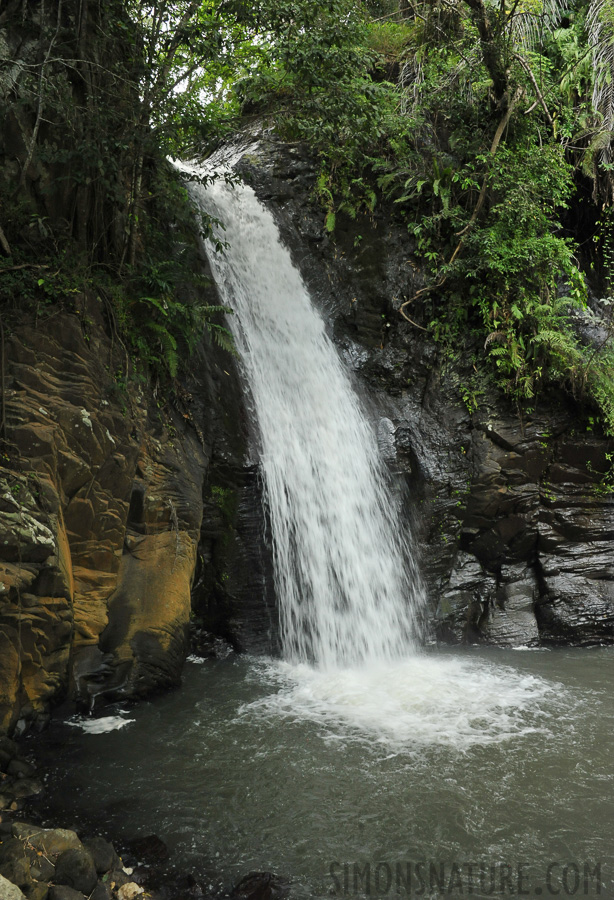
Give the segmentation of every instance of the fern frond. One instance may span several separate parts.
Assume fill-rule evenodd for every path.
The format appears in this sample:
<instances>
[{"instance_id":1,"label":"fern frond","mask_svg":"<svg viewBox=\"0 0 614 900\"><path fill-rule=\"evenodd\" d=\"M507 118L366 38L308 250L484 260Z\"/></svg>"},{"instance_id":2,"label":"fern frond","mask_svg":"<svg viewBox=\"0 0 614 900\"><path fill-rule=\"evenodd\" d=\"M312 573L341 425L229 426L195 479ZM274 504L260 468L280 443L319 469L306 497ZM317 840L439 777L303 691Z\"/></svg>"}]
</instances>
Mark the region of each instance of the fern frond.
<instances>
[{"instance_id":1,"label":"fern frond","mask_svg":"<svg viewBox=\"0 0 614 900\"><path fill-rule=\"evenodd\" d=\"M178 371L179 359L177 352L177 342L174 336L161 324L152 321L147 323L148 329L154 332L158 338L162 350L163 360L167 367L172 378L176 377Z\"/></svg>"},{"instance_id":2,"label":"fern frond","mask_svg":"<svg viewBox=\"0 0 614 900\"><path fill-rule=\"evenodd\" d=\"M210 321L206 321L205 325L216 344L222 349L228 352L234 356L238 356L233 337L230 331L225 327Z\"/></svg>"},{"instance_id":3,"label":"fern frond","mask_svg":"<svg viewBox=\"0 0 614 900\"><path fill-rule=\"evenodd\" d=\"M168 303L166 300L154 297L146 296L141 296L138 302L152 306L162 313L162 315L167 316L168 314Z\"/></svg>"}]
</instances>

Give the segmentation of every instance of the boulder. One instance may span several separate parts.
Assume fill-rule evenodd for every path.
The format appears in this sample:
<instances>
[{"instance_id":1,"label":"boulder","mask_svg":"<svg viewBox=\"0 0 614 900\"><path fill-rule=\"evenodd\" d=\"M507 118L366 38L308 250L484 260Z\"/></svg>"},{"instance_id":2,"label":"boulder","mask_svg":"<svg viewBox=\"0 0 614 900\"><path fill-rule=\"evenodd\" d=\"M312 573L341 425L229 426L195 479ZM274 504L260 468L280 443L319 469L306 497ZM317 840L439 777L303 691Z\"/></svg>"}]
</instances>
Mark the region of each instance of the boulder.
<instances>
[{"instance_id":1,"label":"boulder","mask_svg":"<svg viewBox=\"0 0 614 900\"><path fill-rule=\"evenodd\" d=\"M118 866L120 862L112 844L98 835L84 842L84 847L90 854L94 862L97 873L102 875L110 871L114 866Z\"/></svg>"},{"instance_id":2,"label":"boulder","mask_svg":"<svg viewBox=\"0 0 614 900\"><path fill-rule=\"evenodd\" d=\"M167 859L169 855L167 845L156 835L150 835L143 837L134 839L129 841L127 845L131 853L133 853L140 862L155 862Z\"/></svg>"},{"instance_id":3,"label":"boulder","mask_svg":"<svg viewBox=\"0 0 614 900\"><path fill-rule=\"evenodd\" d=\"M100 881L90 896L88 900L112 900L112 894L110 886L106 883Z\"/></svg>"},{"instance_id":4,"label":"boulder","mask_svg":"<svg viewBox=\"0 0 614 900\"><path fill-rule=\"evenodd\" d=\"M75 832L67 829L45 829L26 823L13 823L12 830L13 836L21 841L26 841L35 850L40 851L53 861L63 853L72 849L78 850L83 848L80 840Z\"/></svg>"},{"instance_id":5,"label":"boulder","mask_svg":"<svg viewBox=\"0 0 614 900\"><path fill-rule=\"evenodd\" d=\"M243 878L233 887L230 896L233 900L283 900L289 895L289 883L279 876L268 872L251 872Z\"/></svg>"},{"instance_id":6,"label":"boulder","mask_svg":"<svg viewBox=\"0 0 614 900\"><path fill-rule=\"evenodd\" d=\"M22 759L14 758L9 763L6 769L7 774L12 775L18 778L28 778L34 776L36 773L36 767Z\"/></svg>"},{"instance_id":7,"label":"boulder","mask_svg":"<svg viewBox=\"0 0 614 900\"><path fill-rule=\"evenodd\" d=\"M144 888L134 882L127 882L118 889L117 894L118 900L135 900L135 898L144 893Z\"/></svg>"},{"instance_id":8,"label":"boulder","mask_svg":"<svg viewBox=\"0 0 614 900\"><path fill-rule=\"evenodd\" d=\"M91 855L85 848L64 850L57 859L55 867L55 879L57 883L71 887L87 895L91 893L96 886L98 879L95 865Z\"/></svg>"},{"instance_id":9,"label":"boulder","mask_svg":"<svg viewBox=\"0 0 614 900\"><path fill-rule=\"evenodd\" d=\"M24 900L24 896L21 890L14 884L7 880L4 876L0 875L0 900Z\"/></svg>"},{"instance_id":10,"label":"boulder","mask_svg":"<svg viewBox=\"0 0 614 900\"><path fill-rule=\"evenodd\" d=\"M72 887L64 885L58 884L51 886L49 893L49 900L86 900L85 895Z\"/></svg>"},{"instance_id":11,"label":"boulder","mask_svg":"<svg viewBox=\"0 0 614 900\"><path fill-rule=\"evenodd\" d=\"M26 887L24 891L27 900L47 900L49 893L49 885L44 882L39 882L35 881Z\"/></svg>"},{"instance_id":12,"label":"boulder","mask_svg":"<svg viewBox=\"0 0 614 900\"><path fill-rule=\"evenodd\" d=\"M27 855L22 851L22 855L14 855L0 865L0 875L1 875L23 889L32 882L30 867L30 861Z\"/></svg>"}]
</instances>

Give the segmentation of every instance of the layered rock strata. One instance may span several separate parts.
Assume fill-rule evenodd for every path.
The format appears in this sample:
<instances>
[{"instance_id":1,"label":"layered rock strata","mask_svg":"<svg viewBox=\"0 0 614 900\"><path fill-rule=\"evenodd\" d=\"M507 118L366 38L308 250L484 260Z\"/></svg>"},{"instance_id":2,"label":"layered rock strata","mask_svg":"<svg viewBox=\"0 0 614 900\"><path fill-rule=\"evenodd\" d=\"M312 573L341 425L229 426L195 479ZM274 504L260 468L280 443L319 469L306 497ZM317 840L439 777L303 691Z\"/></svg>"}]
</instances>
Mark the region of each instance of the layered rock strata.
<instances>
[{"instance_id":1,"label":"layered rock strata","mask_svg":"<svg viewBox=\"0 0 614 900\"><path fill-rule=\"evenodd\" d=\"M200 532L206 453L196 433L179 414L161 418L152 395L128 382L132 372L125 357L107 336L96 302L89 300L86 316L63 313L18 327L6 342L5 403L7 432L0 476L0 728L44 714L48 701L67 693L89 705L100 693L136 695L178 682L184 657L190 612L190 592Z\"/></svg>"}]
</instances>

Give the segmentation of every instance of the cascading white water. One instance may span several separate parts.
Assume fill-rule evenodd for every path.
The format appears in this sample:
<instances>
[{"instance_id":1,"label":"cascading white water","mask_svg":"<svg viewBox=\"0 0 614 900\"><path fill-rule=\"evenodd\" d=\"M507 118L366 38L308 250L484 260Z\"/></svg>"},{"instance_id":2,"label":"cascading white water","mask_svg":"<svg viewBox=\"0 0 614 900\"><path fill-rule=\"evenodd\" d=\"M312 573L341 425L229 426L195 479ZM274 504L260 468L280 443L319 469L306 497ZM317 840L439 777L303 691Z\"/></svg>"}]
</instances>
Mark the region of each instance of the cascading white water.
<instances>
[{"instance_id":1,"label":"cascading white water","mask_svg":"<svg viewBox=\"0 0 614 900\"><path fill-rule=\"evenodd\" d=\"M349 378L287 250L281 242L273 217L246 184L230 187L221 179L206 188L193 183L189 190L203 209L224 223L229 246L224 255L206 247L222 301L236 312L230 323L255 406L260 437L266 501L270 517L284 656L292 662L311 662L324 669L400 659L413 649L416 638L416 608L423 590L408 547L378 448L376 436L363 412Z\"/></svg>"},{"instance_id":2,"label":"cascading white water","mask_svg":"<svg viewBox=\"0 0 614 900\"><path fill-rule=\"evenodd\" d=\"M252 663L252 675L266 687L263 698L239 707L240 716L311 723L336 740L366 740L394 753L435 744L459 748L508 741L543 729L542 705L556 688L541 679L468 658L417 652L417 614L423 591L377 446L377 442L342 363L266 208L244 184L230 188L220 179L205 189L192 181L188 189L202 209L222 221L230 247L223 256L206 247L222 301L237 312L230 320L257 416L266 500L269 511L285 660Z\"/></svg>"}]
</instances>

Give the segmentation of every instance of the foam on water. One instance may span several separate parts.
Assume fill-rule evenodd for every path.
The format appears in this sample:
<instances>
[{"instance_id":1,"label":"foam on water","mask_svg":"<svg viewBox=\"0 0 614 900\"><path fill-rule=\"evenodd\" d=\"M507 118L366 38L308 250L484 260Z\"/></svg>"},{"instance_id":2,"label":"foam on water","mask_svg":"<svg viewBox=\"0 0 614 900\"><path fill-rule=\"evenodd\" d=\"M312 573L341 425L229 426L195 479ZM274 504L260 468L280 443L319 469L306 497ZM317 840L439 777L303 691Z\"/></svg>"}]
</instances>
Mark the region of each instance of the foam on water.
<instances>
[{"instance_id":1,"label":"foam on water","mask_svg":"<svg viewBox=\"0 0 614 900\"><path fill-rule=\"evenodd\" d=\"M518 736L547 731L554 712L570 701L560 687L532 674L522 674L507 666L445 656L417 654L403 661L325 671L304 664L270 661L258 675L278 688L266 697L242 706L239 715L290 720L309 720L330 736L347 740L375 741L393 751L432 746L452 747L462 752L473 746L500 743Z\"/></svg>"},{"instance_id":2,"label":"foam on water","mask_svg":"<svg viewBox=\"0 0 614 900\"><path fill-rule=\"evenodd\" d=\"M76 727L89 734L102 734L121 729L136 721L135 719L125 719L121 714L114 716L107 716L94 718L83 716L76 716L66 721L71 727Z\"/></svg>"}]
</instances>

